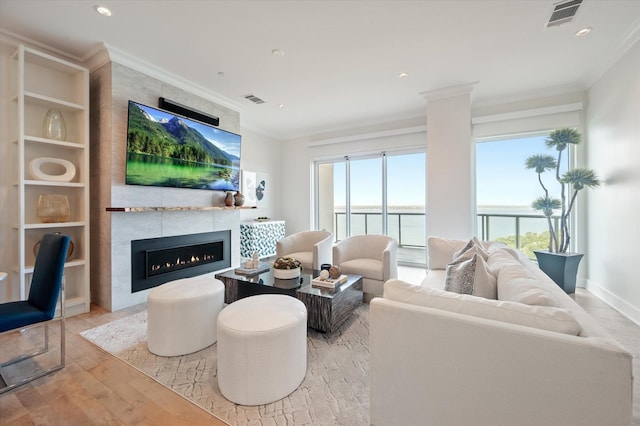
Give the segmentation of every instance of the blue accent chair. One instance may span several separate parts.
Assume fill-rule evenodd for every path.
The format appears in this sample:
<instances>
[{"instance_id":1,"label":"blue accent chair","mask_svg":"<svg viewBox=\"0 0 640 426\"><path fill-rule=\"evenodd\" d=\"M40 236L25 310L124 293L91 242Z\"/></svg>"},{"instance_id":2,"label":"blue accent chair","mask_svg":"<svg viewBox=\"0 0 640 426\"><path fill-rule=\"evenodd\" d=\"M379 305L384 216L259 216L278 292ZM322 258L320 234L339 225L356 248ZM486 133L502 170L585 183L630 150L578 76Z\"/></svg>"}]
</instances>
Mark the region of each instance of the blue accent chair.
<instances>
[{"instance_id":1,"label":"blue accent chair","mask_svg":"<svg viewBox=\"0 0 640 426\"><path fill-rule=\"evenodd\" d=\"M65 344L63 272L70 242L70 236L57 233L48 233L43 236L35 262L28 299L0 304L0 339L5 335L29 328L44 326L44 348L33 353L18 356L0 365L0 373L6 386L0 388L0 394L8 391L31 381L63 368L65 355ZM26 377L6 379L3 373L3 369L26 359L48 352L49 348L49 325L55 322L60 322L60 363L48 369L36 371ZM58 300L60 300L60 316L55 317L55 311ZM0 342L0 349L4 345Z\"/></svg>"}]
</instances>

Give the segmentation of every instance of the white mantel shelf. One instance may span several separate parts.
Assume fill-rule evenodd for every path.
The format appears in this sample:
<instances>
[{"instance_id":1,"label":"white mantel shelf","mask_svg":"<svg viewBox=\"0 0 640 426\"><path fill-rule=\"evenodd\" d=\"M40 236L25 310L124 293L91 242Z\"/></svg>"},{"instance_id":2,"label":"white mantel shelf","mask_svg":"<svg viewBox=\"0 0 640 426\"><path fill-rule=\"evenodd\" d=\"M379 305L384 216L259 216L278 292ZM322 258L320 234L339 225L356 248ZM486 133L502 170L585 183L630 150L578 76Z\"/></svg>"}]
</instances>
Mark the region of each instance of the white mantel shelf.
<instances>
[{"instance_id":1,"label":"white mantel shelf","mask_svg":"<svg viewBox=\"0 0 640 426\"><path fill-rule=\"evenodd\" d=\"M173 207L106 207L106 212L121 212L126 213L149 212L163 212L186 211L200 211L223 210L255 209L257 206L177 206Z\"/></svg>"}]
</instances>

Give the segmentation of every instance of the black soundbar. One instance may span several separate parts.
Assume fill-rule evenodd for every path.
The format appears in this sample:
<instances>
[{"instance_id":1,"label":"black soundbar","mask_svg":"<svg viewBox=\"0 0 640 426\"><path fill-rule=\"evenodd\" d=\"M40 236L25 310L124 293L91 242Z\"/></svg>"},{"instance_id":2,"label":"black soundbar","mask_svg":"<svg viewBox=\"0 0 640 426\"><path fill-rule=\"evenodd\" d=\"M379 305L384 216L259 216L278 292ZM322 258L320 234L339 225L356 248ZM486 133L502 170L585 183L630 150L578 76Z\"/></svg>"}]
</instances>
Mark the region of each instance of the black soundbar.
<instances>
[{"instance_id":1,"label":"black soundbar","mask_svg":"<svg viewBox=\"0 0 640 426\"><path fill-rule=\"evenodd\" d=\"M189 108L185 106L175 102L168 100L163 97L159 97L159 108L181 115L188 118L194 119L201 122L213 125L214 126L219 126L219 118L215 116L211 115L195 110Z\"/></svg>"}]
</instances>

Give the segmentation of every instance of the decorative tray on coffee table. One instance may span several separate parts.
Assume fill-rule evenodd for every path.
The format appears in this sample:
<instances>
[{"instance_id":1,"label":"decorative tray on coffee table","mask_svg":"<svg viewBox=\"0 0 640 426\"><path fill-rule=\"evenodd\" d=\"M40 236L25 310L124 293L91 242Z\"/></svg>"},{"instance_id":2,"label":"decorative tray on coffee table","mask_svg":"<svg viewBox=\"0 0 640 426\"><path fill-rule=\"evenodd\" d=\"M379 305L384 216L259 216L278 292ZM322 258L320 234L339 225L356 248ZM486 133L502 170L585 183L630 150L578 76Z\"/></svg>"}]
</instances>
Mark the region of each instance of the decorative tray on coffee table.
<instances>
[{"instance_id":1,"label":"decorative tray on coffee table","mask_svg":"<svg viewBox=\"0 0 640 426\"><path fill-rule=\"evenodd\" d=\"M336 279L328 278L323 279L320 277L313 278L312 282L312 286L317 287L328 288L332 289L341 284L345 283L347 280L347 275L342 275Z\"/></svg>"}]
</instances>

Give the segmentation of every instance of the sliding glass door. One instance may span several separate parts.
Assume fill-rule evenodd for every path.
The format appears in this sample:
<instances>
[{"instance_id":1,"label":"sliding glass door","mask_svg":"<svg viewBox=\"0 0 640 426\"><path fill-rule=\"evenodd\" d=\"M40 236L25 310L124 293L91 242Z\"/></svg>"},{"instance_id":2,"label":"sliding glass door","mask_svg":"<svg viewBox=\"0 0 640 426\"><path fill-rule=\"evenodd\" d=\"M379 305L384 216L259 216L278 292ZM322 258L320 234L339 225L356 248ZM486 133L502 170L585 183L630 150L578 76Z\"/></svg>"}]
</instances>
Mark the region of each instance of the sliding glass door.
<instances>
[{"instance_id":1,"label":"sliding glass door","mask_svg":"<svg viewBox=\"0 0 640 426\"><path fill-rule=\"evenodd\" d=\"M397 239L399 244L398 262L423 265L426 263L425 152L408 153L388 154L383 153L373 156L349 157L316 163L316 224L318 229L325 229L334 233L336 241L355 235L376 234L389 235Z\"/></svg>"}]
</instances>

